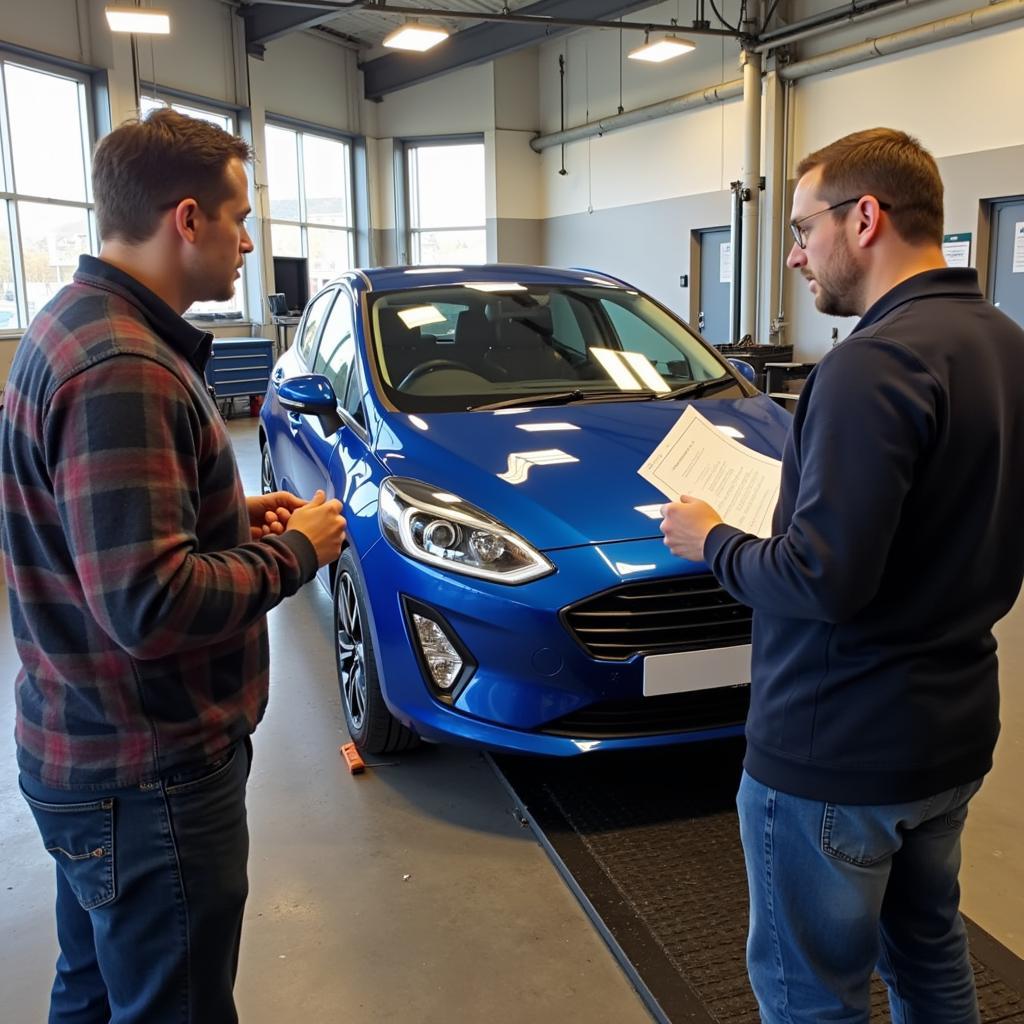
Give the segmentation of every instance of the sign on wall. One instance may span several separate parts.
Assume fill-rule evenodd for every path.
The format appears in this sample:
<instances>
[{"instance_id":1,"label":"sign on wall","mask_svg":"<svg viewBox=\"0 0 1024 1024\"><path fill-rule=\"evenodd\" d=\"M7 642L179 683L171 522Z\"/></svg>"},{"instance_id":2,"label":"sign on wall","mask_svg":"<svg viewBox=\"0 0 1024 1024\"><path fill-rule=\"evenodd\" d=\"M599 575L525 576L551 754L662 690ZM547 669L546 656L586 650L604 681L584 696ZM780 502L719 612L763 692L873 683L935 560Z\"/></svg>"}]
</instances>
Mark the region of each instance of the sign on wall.
<instances>
[{"instance_id":1,"label":"sign on wall","mask_svg":"<svg viewBox=\"0 0 1024 1024\"><path fill-rule=\"evenodd\" d=\"M947 234L943 235L942 252L948 267L959 267L966 268L970 266L970 256L972 233L959 233L957 234Z\"/></svg>"}]
</instances>

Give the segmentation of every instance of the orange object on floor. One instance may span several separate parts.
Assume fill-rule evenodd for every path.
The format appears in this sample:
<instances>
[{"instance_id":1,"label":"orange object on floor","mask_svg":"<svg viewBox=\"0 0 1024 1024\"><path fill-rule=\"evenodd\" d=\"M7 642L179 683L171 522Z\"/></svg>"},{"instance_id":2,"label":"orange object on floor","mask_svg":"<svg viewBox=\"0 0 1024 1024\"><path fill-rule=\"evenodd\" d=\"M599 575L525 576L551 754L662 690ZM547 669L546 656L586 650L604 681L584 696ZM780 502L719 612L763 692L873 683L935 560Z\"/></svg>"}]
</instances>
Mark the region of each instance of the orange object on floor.
<instances>
[{"instance_id":1,"label":"orange object on floor","mask_svg":"<svg viewBox=\"0 0 1024 1024\"><path fill-rule=\"evenodd\" d=\"M365 764L358 751L354 743L350 742L340 747L340 752L346 760L350 773L355 774L363 773L365 770Z\"/></svg>"}]
</instances>

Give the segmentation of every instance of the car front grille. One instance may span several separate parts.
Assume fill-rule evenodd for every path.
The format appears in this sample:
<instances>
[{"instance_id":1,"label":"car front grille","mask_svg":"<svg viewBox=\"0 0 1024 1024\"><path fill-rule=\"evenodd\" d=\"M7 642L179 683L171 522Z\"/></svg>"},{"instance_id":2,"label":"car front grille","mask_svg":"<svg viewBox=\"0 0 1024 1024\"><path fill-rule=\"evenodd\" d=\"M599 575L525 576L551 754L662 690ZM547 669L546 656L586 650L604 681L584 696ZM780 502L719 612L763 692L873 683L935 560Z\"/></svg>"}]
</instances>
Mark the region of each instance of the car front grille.
<instances>
[{"instance_id":1,"label":"car front grille","mask_svg":"<svg viewBox=\"0 0 1024 1024\"><path fill-rule=\"evenodd\" d=\"M594 704L549 723L540 730L543 734L593 740L663 735L739 725L744 722L749 705L750 688L747 684L692 692Z\"/></svg>"},{"instance_id":2,"label":"car front grille","mask_svg":"<svg viewBox=\"0 0 1024 1024\"><path fill-rule=\"evenodd\" d=\"M563 621L572 634L591 656L602 659L625 660L637 654L660 654L749 644L751 635L751 610L726 593L710 573L690 576L624 584L580 602L563 610Z\"/></svg>"}]
</instances>

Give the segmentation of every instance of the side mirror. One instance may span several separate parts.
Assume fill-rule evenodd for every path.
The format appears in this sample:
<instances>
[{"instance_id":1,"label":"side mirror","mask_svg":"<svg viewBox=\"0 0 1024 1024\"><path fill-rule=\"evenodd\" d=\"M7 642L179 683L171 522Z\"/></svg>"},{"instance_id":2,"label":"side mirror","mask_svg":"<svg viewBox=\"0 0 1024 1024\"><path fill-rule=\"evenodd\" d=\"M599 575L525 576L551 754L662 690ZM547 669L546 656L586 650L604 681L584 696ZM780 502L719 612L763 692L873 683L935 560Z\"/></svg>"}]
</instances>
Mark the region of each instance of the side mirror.
<instances>
[{"instance_id":1,"label":"side mirror","mask_svg":"<svg viewBox=\"0 0 1024 1024\"><path fill-rule=\"evenodd\" d=\"M325 435L333 434L341 427L342 422L337 410L337 399L332 384L324 375L301 375L285 379L278 388L277 397L282 407L291 415L310 415L318 418Z\"/></svg>"},{"instance_id":2,"label":"side mirror","mask_svg":"<svg viewBox=\"0 0 1024 1024\"><path fill-rule=\"evenodd\" d=\"M757 386L757 373L752 364L744 360L730 357L728 361L739 373L745 379L750 383Z\"/></svg>"}]
</instances>

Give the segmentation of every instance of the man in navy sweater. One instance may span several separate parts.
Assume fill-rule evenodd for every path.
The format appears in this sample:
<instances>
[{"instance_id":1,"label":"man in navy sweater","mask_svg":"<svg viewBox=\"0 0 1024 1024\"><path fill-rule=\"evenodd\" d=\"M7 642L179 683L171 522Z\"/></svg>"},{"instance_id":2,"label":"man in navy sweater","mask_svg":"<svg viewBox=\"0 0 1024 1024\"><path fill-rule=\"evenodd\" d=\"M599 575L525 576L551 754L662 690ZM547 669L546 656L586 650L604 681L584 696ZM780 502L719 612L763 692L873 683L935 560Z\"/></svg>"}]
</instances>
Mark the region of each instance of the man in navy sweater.
<instances>
[{"instance_id":1,"label":"man in navy sweater","mask_svg":"<svg viewBox=\"0 0 1024 1024\"><path fill-rule=\"evenodd\" d=\"M772 538L759 540L723 523L710 506L685 497L665 507L664 542L681 558L706 561L727 591L754 609L752 686L744 772L737 799L751 901L748 970L765 1024L867 1023L872 968L886 980L894 1023L969 1024L979 1018L959 899L960 838L969 803L989 769L999 728L996 644L991 627L1015 604L1024 571L1024 402L1024 331L982 298L975 271L944 266L942 184L932 156L905 133L878 128L849 135L801 161L792 210L793 247L787 263L803 275L821 313L861 317L852 334L814 367L799 401L785 452Z\"/></svg>"}]
</instances>

